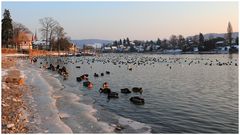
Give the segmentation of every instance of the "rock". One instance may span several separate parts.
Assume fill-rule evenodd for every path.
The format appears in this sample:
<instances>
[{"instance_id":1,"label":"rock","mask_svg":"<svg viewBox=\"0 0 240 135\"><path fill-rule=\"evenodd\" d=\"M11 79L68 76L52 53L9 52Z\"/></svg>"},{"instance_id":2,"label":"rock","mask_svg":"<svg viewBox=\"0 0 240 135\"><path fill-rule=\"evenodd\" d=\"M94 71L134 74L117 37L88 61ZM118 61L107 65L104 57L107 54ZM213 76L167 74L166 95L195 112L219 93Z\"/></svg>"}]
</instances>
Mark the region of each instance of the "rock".
<instances>
[{"instance_id":1,"label":"rock","mask_svg":"<svg viewBox=\"0 0 240 135\"><path fill-rule=\"evenodd\" d=\"M22 78L20 78L18 82L19 85L23 85L24 83L24 79Z\"/></svg>"},{"instance_id":2,"label":"rock","mask_svg":"<svg viewBox=\"0 0 240 135\"><path fill-rule=\"evenodd\" d=\"M14 124L9 124L8 123L7 128L11 128L15 126Z\"/></svg>"},{"instance_id":3,"label":"rock","mask_svg":"<svg viewBox=\"0 0 240 135\"><path fill-rule=\"evenodd\" d=\"M59 95L58 95L54 95L52 96L54 99L58 99L63 97Z\"/></svg>"},{"instance_id":4,"label":"rock","mask_svg":"<svg viewBox=\"0 0 240 135\"><path fill-rule=\"evenodd\" d=\"M70 115L66 113L60 112L59 114L58 112L60 119L61 117L61 119L70 117Z\"/></svg>"},{"instance_id":5,"label":"rock","mask_svg":"<svg viewBox=\"0 0 240 135\"><path fill-rule=\"evenodd\" d=\"M120 131L125 128L120 125L116 125L115 129L116 131Z\"/></svg>"},{"instance_id":6,"label":"rock","mask_svg":"<svg viewBox=\"0 0 240 135\"><path fill-rule=\"evenodd\" d=\"M2 103L3 108L4 107L8 107L10 105Z\"/></svg>"},{"instance_id":7,"label":"rock","mask_svg":"<svg viewBox=\"0 0 240 135\"><path fill-rule=\"evenodd\" d=\"M21 102L21 100L19 99L13 98L12 100L15 102Z\"/></svg>"}]
</instances>

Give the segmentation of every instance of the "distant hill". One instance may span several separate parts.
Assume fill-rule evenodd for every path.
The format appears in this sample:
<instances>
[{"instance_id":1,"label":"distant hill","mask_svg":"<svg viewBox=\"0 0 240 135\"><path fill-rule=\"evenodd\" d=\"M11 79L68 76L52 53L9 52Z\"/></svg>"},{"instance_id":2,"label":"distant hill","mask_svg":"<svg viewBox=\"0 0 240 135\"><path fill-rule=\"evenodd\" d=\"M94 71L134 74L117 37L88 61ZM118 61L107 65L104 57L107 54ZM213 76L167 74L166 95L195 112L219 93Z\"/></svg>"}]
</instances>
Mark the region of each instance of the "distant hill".
<instances>
[{"instance_id":1,"label":"distant hill","mask_svg":"<svg viewBox=\"0 0 240 135\"><path fill-rule=\"evenodd\" d=\"M110 40L95 39L83 39L81 40L70 40L79 47L81 48L84 46L82 45L92 44L90 45L97 44L106 44L114 42Z\"/></svg>"},{"instance_id":2,"label":"distant hill","mask_svg":"<svg viewBox=\"0 0 240 135\"><path fill-rule=\"evenodd\" d=\"M210 37L213 38L221 37L224 38L224 35L227 33L208 33L203 35L204 37L204 39L209 39ZM232 36L235 40L236 37L239 37L239 32L234 32L233 31ZM192 37L194 36L190 36L188 37Z\"/></svg>"},{"instance_id":3,"label":"distant hill","mask_svg":"<svg viewBox=\"0 0 240 135\"><path fill-rule=\"evenodd\" d=\"M210 39L208 38L212 36L213 38L220 37L224 38L224 35L227 33L207 33L209 34L204 34L204 38L206 39ZM239 34L239 32L234 32L233 31L232 36L235 40L236 36L237 38Z\"/></svg>"}]
</instances>

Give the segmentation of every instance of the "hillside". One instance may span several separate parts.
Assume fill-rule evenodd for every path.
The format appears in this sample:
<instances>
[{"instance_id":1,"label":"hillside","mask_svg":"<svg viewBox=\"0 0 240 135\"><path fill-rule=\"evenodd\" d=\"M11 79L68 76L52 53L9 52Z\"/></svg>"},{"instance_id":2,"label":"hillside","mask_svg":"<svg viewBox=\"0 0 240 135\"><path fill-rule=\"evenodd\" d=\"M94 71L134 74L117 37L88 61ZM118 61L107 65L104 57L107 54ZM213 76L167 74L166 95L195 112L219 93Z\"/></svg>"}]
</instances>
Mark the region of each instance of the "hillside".
<instances>
[{"instance_id":1,"label":"hillside","mask_svg":"<svg viewBox=\"0 0 240 135\"><path fill-rule=\"evenodd\" d=\"M209 37L213 38L220 37L224 38L224 35L227 33L208 33L203 35L205 40L211 38ZM239 37L239 34L238 36L239 32L233 32L232 36L235 40L236 37ZM190 37L194 37L192 36L187 36Z\"/></svg>"},{"instance_id":2,"label":"hillside","mask_svg":"<svg viewBox=\"0 0 240 135\"><path fill-rule=\"evenodd\" d=\"M114 42L110 40L95 39L83 39L81 40L70 40L79 47L81 48L84 46L82 45L92 44L90 45L97 44L106 44Z\"/></svg>"},{"instance_id":3,"label":"hillside","mask_svg":"<svg viewBox=\"0 0 240 135\"><path fill-rule=\"evenodd\" d=\"M224 35L227 33L219 33L221 34L217 33L207 33L209 34L204 34L204 38L206 39L210 39L208 38L212 36L213 38L220 37L224 38ZM238 32L234 32L233 31L232 36L235 40L236 36L237 38L239 33Z\"/></svg>"}]
</instances>

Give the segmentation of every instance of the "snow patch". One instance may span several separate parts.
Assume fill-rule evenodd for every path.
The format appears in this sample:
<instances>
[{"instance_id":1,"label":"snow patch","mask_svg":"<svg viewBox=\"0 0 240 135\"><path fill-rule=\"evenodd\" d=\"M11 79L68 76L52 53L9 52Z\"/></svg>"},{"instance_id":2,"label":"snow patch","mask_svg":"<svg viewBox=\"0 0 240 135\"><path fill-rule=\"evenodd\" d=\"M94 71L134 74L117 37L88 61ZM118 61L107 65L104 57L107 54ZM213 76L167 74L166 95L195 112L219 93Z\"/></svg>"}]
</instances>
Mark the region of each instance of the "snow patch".
<instances>
[{"instance_id":1,"label":"snow patch","mask_svg":"<svg viewBox=\"0 0 240 135\"><path fill-rule=\"evenodd\" d=\"M144 133L151 133L151 128L147 125L146 124L135 121L132 120L127 118L121 117L119 119L119 124L122 125L127 125L136 130L140 130L144 128L144 129L148 129L143 132Z\"/></svg>"}]
</instances>

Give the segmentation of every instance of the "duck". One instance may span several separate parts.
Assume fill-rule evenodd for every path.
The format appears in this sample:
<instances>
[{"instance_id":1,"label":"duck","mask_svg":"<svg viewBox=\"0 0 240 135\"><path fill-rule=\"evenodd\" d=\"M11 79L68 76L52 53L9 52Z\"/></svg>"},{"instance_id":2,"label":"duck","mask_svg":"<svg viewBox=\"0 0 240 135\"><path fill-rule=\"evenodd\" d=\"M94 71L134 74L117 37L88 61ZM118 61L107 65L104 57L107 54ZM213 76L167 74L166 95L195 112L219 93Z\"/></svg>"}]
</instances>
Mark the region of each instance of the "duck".
<instances>
[{"instance_id":1,"label":"duck","mask_svg":"<svg viewBox=\"0 0 240 135\"><path fill-rule=\"evenodd\" d=\"M67 80L68 75L67 74L63 74L63 80Z\"/></svg>"},{"instance_id":2,"label":"duck","mask_svg":"<svg viewBox=\"0 0 240 135\"><path fill-rule=\"evenodd\" d=\"M139 88L137 87L133 87L132 90L134 92L140 92L138 93L142 94L143 90L140 86Z\"/></svg>"},{"instance_id":3,"label":"duck","mask_svg":"<svg viewBox=\"0 0 240 135\"><path fill-rule=\"evenodd\" d=\"M108 93L108 98L118 98L118 93L116 92L112 92Z\"/></svg>"},{"instance_id":4,"label":"duck","mask_svg":"<svg viewBox=\"0 0 240 135\"><path fill-rule=\"evenodd\" d=\"M145 103L144 99L138 96L133 96L135 97L131 97L130 100L131 102L135 104L142 105Z\"/></svg>"},{"instance_id":5,"label":"duck","mask_svg":"<svg viewBox=\"0 0 240 135\"><path fill-rule=\"evenodd\" d=\"M89 81L85 81L84 83L83 81L83 86L87 87L92 84L91 83L90 81Z\"/></svg>"},{"instance_id":6,"label":"duck","mask_svg":"<svg viewBox=\"0 0 240 135\"><path fill-rule=\"evenodd\" d=\"M94 77L98 77L100 76L96 73L94 73Z\"/></svg>"},{"instance_id":7,"label":"duck","mask_svg":"<svg viewBox=\"0 0 240 135\"><path fill-rule=\"evenodd\" d=\"M83 80L87 80L88 78L86 77L89 77L85 75L87 74L84 74L79 77Z\"/></svg>"},{"instance_id":8,"label":"duck","mask_svg":"<svg viewBox=\"0 0 240 135\"><path fill-rule=\"evenodd\" d=\"M109 88L100 88L99 91L100 93L104 93L107 94L111 93L111 89Z\"/></svg>"},{"instance_id":9,"label":"duck","mask_svg":"<svg viewBox=\"0 0 240 135\"><path fill-rule=\"evenodd\" d=\"M80 77L76 77L76 81L81 82L82 80L82 78Z\"/></svg>"},{"instance_id":10,"label":"duck","mask_svg":"<svg viewBox=\"0 0 240 135\"><path fill-rule=\"evenodd\" d=\"M124 93L127 94L132 92L127 88L123 88L125 89L121 89L121 93Z\"/></svg>"},{"instance_id":11,"label":"duck","mask_svg":"<svg viewBox=\"0 0 240 135\"><path fill-rule=\"evenodd\" d=\"M90 75L86 74L82 74L87 77Z\"/></svg>"},{"instance_id":12,"label":"duck","mask_svg":"<svg viewBox=\"0 0 240 135\"><path fill-rule=\"evenodd\" d=\"M60 66L58 65L57 64L56 69L59 70Z\"/></svg>"}]
</instances>

